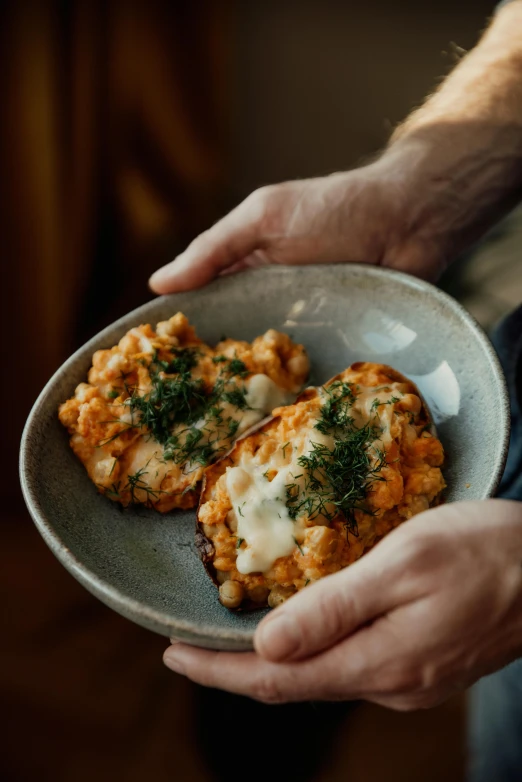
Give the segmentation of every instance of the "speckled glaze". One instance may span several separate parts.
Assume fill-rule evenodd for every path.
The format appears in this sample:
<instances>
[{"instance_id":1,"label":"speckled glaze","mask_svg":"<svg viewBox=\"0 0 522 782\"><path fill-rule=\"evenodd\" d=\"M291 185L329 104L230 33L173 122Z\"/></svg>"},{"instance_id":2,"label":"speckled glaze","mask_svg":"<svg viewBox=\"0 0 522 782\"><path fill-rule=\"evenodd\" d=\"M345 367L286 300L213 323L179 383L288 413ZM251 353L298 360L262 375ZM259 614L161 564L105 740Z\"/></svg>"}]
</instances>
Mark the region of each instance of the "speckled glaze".
<instances>
[{"instance_id":1,"label":"speckled glaze","mask_svg":"<svg viewBox=\"0 0 522 782\"><path fill-rule=\"evenodd\" d=\"M503 472L509 437L509 407L505 383L496 355L482 330L459 304L433 286L402 273L356 264L349 265L263 268L219 279L202 290L155 299L111 325L74 354L53 376L34 405L23 433L20 460L21 481L26 503L39 530L52 551L75 578L108 606L148 629L202 647L243 651L251 648L254 629L264 612L239 615L230 613L218 603L216 590L204 570L194 546L195 511L175 512L164 516L142 508L123 510L96 492L84 469L69 448L67 433L57 419L58 405L72 394L77 384L85 379L94 350L113 346L130 327L149 322L153 325L180 310L187 315L205 341L216 342L221 335L250 340L271 327L285 331L307 347L313 366L311 384L322 383L353 362L363 360L387 363L414 379L431 406L446 453L447 501L485 498L493 494Z\"/></svg>"}]
</instances>

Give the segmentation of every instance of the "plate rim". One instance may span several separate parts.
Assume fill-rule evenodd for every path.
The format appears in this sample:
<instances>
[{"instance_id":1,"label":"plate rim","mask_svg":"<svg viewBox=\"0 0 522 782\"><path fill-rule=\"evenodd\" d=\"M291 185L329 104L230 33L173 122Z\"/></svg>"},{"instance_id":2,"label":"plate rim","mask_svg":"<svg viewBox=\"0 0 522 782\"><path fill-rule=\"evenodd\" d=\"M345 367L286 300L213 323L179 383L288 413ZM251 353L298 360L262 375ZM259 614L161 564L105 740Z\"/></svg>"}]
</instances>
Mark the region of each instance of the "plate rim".
<instances>
[{"instance_id":1,"label":"plate rim","mask_svg":"<svg viewBox=\"0 0 522 782\"><path fill-rule=\"evenodd\" d=\"M226 284L227 275L218 278L203 288L153 298L122 316L93 336L66 359L51 376L34 402L24 426L20 444L19 471L23 498L35 525L52 552L73 577L106 605L137 624L167 637L174 637L200 647L244 652L253 648L254 629L220 627L217 635L214 626L175 617L127 595L85 566L62 541L41 506L28 467L28 444L36 422L50 392L77 360L92 352L97 344L120 328L128 328L130 323L161 304L187 294L197 295L202 290L208 291ZM369 265L364 263L326 264L311 264L304 266L282 265L265 266L241 272L244 278L261 277L266 274L286 274L298 271L302 274L320 271L325 275L346 272L348 277L353 272L384 279L392 276L409 287L424 291L447 305L464 320L483 349L491 365L500 394L499 409L501 420L500 456L496 470L492 473L484 498L493 496L499 484L506 464L510 434L510 402L506 379L497 354L485 331L471 314L453 297L433 284L404 272L386 267Z\"/></svg>"}]
</instances>

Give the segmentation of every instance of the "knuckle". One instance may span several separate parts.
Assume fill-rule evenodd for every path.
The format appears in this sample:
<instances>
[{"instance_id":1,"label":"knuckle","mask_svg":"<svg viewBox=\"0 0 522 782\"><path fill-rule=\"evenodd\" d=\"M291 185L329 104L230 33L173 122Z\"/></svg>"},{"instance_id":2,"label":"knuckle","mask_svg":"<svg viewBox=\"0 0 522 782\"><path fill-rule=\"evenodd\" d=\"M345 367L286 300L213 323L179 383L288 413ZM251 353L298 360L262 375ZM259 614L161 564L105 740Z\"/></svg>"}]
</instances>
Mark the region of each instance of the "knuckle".
<instances>
[{"instance_id":1,"label":"knuckle","mask_svg":"<svg viewBox=\"0 0 522 782\"><path fill-rule=\"evenodd\" d=\"M443 682L443 673L440 667L436 664L427 662L421 667L420 674L419 689L429 690L438 686Z\"/></svg>"},{"instance_id":2,"label":"knuckle","mask_svg":"<svg viewBox=\"0 0 522 782\"><path fill-rule=\"evenodd\" d=\"M343 635L347 623L356 611L355 600L352 593L342 599L339 593L330 594L325 591L319 596L317 608L314 613L322 619L323 629L322 627L321 634L330 638L337 638Z\"/></svg>"},{"instance_id":3,"label":"knuckle","mask_svg":"<svg viewBox=\"0 0 522 782\"><path fill-rule=\"evenodd\" d=\"M256 210L262 211L266 206L266 204L269 198L269 190L270 186L263 186L255 190L247 197L246 202L251 210Z\"/></svg>"},{"instance_id":4,"label":"knuckle","mask_svg":"<svg viewBox=\"0 0 522 782\"><path fill-rule=\"evenodd\" d=\"M211 227L205 230L196 237L189 246L188 250L195 255L201 253L209 252L214 247L214 233Z\"/></svg>"},{"instance_id":5,"label":"knuckle","mask_svg":"<svg viewBox=\"0 0 522 782\"><path fill-rule=\"evenodd\" d=\"M276 203L280 187L279 185L266 185L255 190L246 198L245 205L248 209L249 214L252 220L257 223L262 224L270 222Z\"/></svg>"},{"instance_id":6,"label":"knuckle","mask_svg":"<svg viewBox=\"0 0 522 782\"><path fill-rule=\"evenodd\" d=\"M409 573L416 576L424 577L428 574L440 564L441 558L444 559L444 553L441 549L435 537L429 533L422 532L414 535L406 542L403 553L406 560L406 566Z\"/></svg>"},{"instance_id":7,"label":"knuckle","mask_svg":"<svg viewBox=\"0 0 522 782\"><path fill-rule=\"evenodd\" d=\"M268 184L270 185L264 185L254 190L251 196L254 202L262 204L266 204L278 190L278 185Z\"/></svg>"},{"instance_id":8,"label":"knuckle","mask_svg":"<svg viewBox=\"0 0 522 782\"><path fill-rule=\"evenodd\" d=\"M406 545L406 552L411 560L416 561L424 558L425 555L429 553L432 543L429 537L423 533L418 532L411 536Z\"/></svg>"},{"instance_id":9,"label":"knuckle","mask_svg":"<svg viewBox=\"0 0 522 782\"><path fill-rule=\"evenodd\" d=\"M283 703L286 700L280 686L276 680L271 677L263 676L253 683L251 695L254 699L268 705L275 705Z\"/></svg>"},{"instance_id":10,"label":"knuckle","mask_svg":"<svg viewBox=\"0 0 522 782\"><path fill-rule=\"evenodd\" d=\"M401 664L389 669L384 675L383 688L384 692L399 694L406 694L413 693L422 683L422 678L420 673L417 668L411 665Z\"/></svg>"}]
</instances>

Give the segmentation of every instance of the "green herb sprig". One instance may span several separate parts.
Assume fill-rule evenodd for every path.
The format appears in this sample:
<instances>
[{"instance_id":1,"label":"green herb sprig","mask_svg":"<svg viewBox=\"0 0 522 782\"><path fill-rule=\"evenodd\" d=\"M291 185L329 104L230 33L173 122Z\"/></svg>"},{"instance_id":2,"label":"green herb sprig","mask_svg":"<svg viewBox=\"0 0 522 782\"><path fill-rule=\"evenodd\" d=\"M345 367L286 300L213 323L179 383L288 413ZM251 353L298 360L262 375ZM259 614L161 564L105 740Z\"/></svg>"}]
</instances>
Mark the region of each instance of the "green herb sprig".
<instances>
[{"instance_id":1,"label":"green herb sprig","mask_svg":"<svg viewBox=\"0 0 522 782\"><path fill-rule=\"evenodd\" d=\"M351 409L357 395L357 389L350 384L338 382L325 389L328 398L322 406L319 420L315 427L320 433L332 436L333 448L319 442L312 442L309 454L300 456L297 462L304 470L304 487L296 482L286 485L286 504L291 518L296 519L304 514L312 520L320 515L331 521L341 513L344 518L346 527L354 535L358 534L355 514L357 510L370 513L365 501L373 483L385 479L379 474L386 463L385 453L374 446L381 431L376 418L359 428L355 424Z\"/></svg>"}]
</instances>

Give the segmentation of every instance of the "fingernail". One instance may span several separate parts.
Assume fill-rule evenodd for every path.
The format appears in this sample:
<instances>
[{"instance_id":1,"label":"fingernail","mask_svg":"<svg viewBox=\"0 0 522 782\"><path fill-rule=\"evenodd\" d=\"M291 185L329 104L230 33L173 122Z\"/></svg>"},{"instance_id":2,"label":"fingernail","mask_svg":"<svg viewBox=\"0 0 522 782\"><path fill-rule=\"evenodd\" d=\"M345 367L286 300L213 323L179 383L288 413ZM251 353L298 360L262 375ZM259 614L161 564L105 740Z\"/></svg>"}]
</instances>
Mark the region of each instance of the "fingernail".
<instances>
[{"instance_id":1,"label":"fingernail","mask_svg":"<svg viewBox=\"0 0 522 782\"><path fill-rule=\"evenodd\" d=\"M255 640L255 644L258 651L266 658L273 661L280 661L289 658L299 648L301 640L301 635L298 627L293 617L285 614L276 612L274 615L264 620L258 629Z\"/></svg>"},{"instance_id":2,"label":"fingernail","mask_svg":"<svg viewBox=\"0 0 522 782\"><path fill-rule=\"evenodd\" d=\"M165 651L163 657L163 661L166 666L170 669L179 674L184 675L185 671L185 667L182 661L178 658L177 654L177 650L170 647Z\"/></svg>"},{"instance_id":3,"label":"fingernail","mask_svg":"<svg viewBox=\"0 0 522 782\"><path fill-rule=\"evenodd\" d=\"M169 639L171 644L177 644L181 643L181 641L173 637L172 637Z\"/></svg>"}]
</instances>

